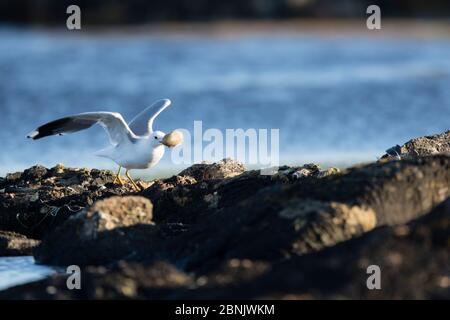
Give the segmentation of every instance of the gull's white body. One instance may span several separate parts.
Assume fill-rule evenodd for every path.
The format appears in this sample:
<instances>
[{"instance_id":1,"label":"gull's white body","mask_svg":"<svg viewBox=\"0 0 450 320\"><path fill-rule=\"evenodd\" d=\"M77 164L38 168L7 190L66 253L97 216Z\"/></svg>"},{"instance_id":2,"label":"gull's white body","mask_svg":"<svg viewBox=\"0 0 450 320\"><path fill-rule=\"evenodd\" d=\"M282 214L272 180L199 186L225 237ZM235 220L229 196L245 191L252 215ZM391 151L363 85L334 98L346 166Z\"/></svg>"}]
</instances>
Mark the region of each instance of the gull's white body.
<instances>
[{"instance_id":1,"label":"gull's white body","mask_svg":"<svg viewBox=\"0 0 450 320\"><path fill-rule=\"evenodd\" d=\"M109 158L120 166L128 169L144 169L152 167L160 161L164 154L164 133L160 131L153 131L153 121L161 112L171 104L170 100L166 99L162 99L157 101L152 105L141 112L127 124L123 118L119 113L111 112L88 112L70 116L52 121L39 127L28 135L28 138L37 139L56 134L60 135L75 132L86 129L97 123L101 125L107 133L110 139L111 146L97 152L96 155L103 157Z\"/></svg>"},{"instance_id":2,"label":"gull's white body","mask_svg":"<svg viewBox=\"0 0 450 320\"><path fill-rule=\"evenodd\" d=\"M127 169L145 169L150 168L157 164L160 161L164 154L164 145L158 143L156 144L153 135L146 137L141 137L133 141L127 140L117 145L96 152L96 155L110 159L119 165Z\"/></svg>"}]
</instances>

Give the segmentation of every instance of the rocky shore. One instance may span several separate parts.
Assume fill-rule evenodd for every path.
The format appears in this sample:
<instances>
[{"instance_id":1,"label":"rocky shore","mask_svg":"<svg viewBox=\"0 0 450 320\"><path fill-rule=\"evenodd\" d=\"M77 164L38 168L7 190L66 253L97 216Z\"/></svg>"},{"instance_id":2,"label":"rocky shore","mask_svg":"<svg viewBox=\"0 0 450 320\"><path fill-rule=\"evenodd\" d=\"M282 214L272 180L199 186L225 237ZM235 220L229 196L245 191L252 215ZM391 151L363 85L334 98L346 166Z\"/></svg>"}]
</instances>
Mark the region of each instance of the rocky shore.
<instances>
[{"instance_id":1,"label":"rocky shore","mask_svg":"<svg viewBox=\"0 0 450 320\"><path fill-rule=\"evenodd\" d=\"M38 166L0 178L0 256L33 255L38 263L58 266L79 265L82 271L82 290L68 290L66 284L67 274L57 274L47 279L0 291L0 299L36 298L53 299L125 299L280 298L287 299L348 298L358 299L385 298L450 298L450 131L439 135L414 139L401 146L392 147L376 162L340 170L335 168L323 169L313 164L296 167L281 167L276 175L260 175L260 171L246 171L243 165L228 159L212 164L196 164L170 178L140 183L143 190L137 193L130 185L114 185L112 172L93 169L72 169L59 165L50 169ZM366 283L369 265L378 265L381 271L381 290L368 290Z\"/></svg>"}]
</instances>

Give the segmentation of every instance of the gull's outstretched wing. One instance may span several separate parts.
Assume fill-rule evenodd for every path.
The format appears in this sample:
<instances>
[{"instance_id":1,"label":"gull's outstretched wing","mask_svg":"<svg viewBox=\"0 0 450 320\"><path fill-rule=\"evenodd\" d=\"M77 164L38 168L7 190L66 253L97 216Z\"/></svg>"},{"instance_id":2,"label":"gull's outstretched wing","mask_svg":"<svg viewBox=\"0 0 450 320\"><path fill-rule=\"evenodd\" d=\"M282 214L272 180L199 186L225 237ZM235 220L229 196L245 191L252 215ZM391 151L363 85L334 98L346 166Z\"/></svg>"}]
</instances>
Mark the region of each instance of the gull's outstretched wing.
<instances>
[{"instance_id":1,"label":"gull's outstretched wing","mask_svg":"<svg viewBox=\"0 0 450 320\"><path fill-rule=\"evenodd\" d=\"M163 99L157 101L150 106L145 109L137 115L129 122L129 126L133 133L139 136L145 136L150 134L153 130L153 122L156 117L165 109L172 103L169 99Z\"/></svg>"},{"instance_id":2,"label":"gull's outstretched wing","mask_svg":"<svg viewBox=\"0 0 450 320\"><path fill-rule=\"evenodd\" d=\"M105 130L108 133L111 143L115 145L127 138L135 137L124 120L121 114L113 112L87 112L58 119L43 125L39 127L35 130L29 133L27 137L36 140L47 136L77 132L88 128L97 123L101 125Z\"/></svg>"}]
</instances>

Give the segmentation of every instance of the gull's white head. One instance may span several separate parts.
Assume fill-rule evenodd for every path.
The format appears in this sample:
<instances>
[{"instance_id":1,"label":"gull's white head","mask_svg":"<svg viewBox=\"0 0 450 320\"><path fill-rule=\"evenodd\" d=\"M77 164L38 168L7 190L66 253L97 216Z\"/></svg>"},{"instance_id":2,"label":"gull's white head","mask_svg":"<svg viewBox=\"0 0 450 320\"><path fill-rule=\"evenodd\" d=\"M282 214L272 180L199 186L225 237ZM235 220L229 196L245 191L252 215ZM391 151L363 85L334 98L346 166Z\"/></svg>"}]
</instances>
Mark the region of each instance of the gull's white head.
<instances>
[{"instance_id":1,"label":"gull's white head","mask_svg":"<svg viewBox=\"0 0 450 320\"><path fill-rule=\"evenodd\" d=\"M153 141L153 145L156 146L163 144L163 138L164 138L166 134L164 132L160 131L155 131L151 133L151 138Z\"/></svg>"}]
</instances>

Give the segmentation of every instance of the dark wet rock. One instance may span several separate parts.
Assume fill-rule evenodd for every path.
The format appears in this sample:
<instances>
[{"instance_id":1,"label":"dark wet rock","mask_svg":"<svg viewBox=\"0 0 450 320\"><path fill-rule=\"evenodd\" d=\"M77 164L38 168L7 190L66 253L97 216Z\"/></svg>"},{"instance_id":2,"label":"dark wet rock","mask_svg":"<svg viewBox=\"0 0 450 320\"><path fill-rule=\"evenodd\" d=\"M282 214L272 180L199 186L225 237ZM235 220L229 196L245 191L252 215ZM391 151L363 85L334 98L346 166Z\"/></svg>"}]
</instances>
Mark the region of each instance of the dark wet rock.
<instances>
[{"instance_id":1,"label":"dark wet rock","mask_svg":"<svg viewBox=\"0 0 450 320\"><path fill-rule=\"evenodd\" d=\"M14 173L8 173L5 178L6 182L10 182L9 183L17 181L21 178L22 172L16 172Z\"/></svg>"},{"instance_id":2,"label":"dark wet rock","mask_svg":"<svg viewBox=\"0 0 450 320\"><path fill-rule=\"evenodd\" d=\"M193 224L207 216L234 206L239 202L250 198L260 190L267 187L295 183L298 179L295 173L302 170L308 170L310 178L321 178L341 172L337 168L332 168L325 170L314 164L309 164L297 167L290 167L286 166L280 167L277 173L273 175L261 175L259 170L246 171L237 175L233 174L225 178L211 178L199 180L185 173L190 173L198 177L199 173L198 168L203 168L200 172L209 171L216 171L219 163L231 163L225 161L210 165L203 164L195 165L168 179L156 180L150 187L143 191L142 195L150 199L155 206L154 215L155 222L179 222ZM242 168L240 163L232 162L232 168ZM206 169L210 166L215 169Z\"/></svg>"},{"instance_id":3,"label":"dark wet rock","mask_svg":"<svg viewBox=\"0 0 450 320\"><path fill-rule=\"evenodd\" d=\"M77 220L76 223L62 225L54 232L43 238L42 243L34 250L34 256L37 262L43 264L48 264L65 266L73 264L84 266L93 265L97 266L102 265L110 265L120 260L135 261L139 261L145 258L149 255L153 256L160 252L161 239L157 228L152 225L140 224L127 227L123 227L97 233L89 232L80 237L81 239L76 238L85 232L84 225L81 220Z\"/></svg>"},{"instance_id":4,"label":"dark wet rock","mask_svg":"<svg viewBox=\"0 0 450 320\"><path fill-rule=\"evenodd\" d=\"M401 146L397 145L387 150L385 155L383 155L382 159L391 158L399 159L412 158L416 158L422 156L441 154L450 154L450 130L440 134L415 138L407 142Z\"/></svg>"},{"instance_id":5,"label":"dark wet rock","mask_svg":"<svg viewBox=\"0 0 450 320\"><path fill-rule=\"evenodd\" d=\"M142 193L145 197L151 199L155 206L154 216L156 222L179 222L193 224L214 212L223 210L228 207L233 206L239 201L248 198L260 189L272 185L280 183L288 183L289 179L280 175L274 176L264 176L259 174L259 171L249 171L240 175L225 179L208 180L199 182L192 178L178 175L168 179L157 181Z\"/></svg>"},{"instance_id":6,"label":"dark wet rock","mask_svg":"<svg viewBox=\"0 0 450 320\"><path fill-rule=\"evenodd\" d=\"M314 177L292 178L287 167L274 176L264 176L255 171L250 171L231 178L198 182L179 180L175 177L155 183L141 194L150 199L154 205L154 225L147 228L120 228L120 232L102 232L102 239L92 239L87 242L78 241L80 236L78 231L74 233L69 229L82 230L67 224L68 230L53 233L46 237L36 252L36 257L41 263L68 265L76 260L78 264L99 264L110 263L118 257L131 261L164 259L187 271L204 272L217 268L224 260L245 259L275 261L322 250L366 233L378 226L403 224L426 214L450 195L450 156L433 156L424 158L371 164L351 168L341 173L320 178ZM126 248L108 256L112 243L120 243L122 238L131 245L127 249L133 253L127 254ZM101 260L95 251L101 251Z\"/></svg>"},{"instance_id":7,"label":"dark wet rock","mask_svg":"<svg viewBox=\"0 0 450 320\"><path fill-rule=\"evenodd\" d=\"M35 181L41 179L46 176L48 171L47 168L44 167L40 165L37 165L25 170L23 173L22 175L21 173L20 179L32 181Z\"/></svg>"},{"instance_id":8,"label":"dark wet rock","mask_svg":"<svg viewBox=\"0 0 450 320\"><path fill-rule=\"evenodd\" d=\"M235 211L239 202L253 199L256 192L267 187L291 183L297 180L290 174L299 168L285 168L277 174L272 176L261 175L258 171L248 171L237 176L221 179L211 179L199 182L189 176L179 175L166 179L156 181L141 194L150 199L154 205L154 221L156 225L150 228L146 239L141 242L137 242L132 245L132 254L117 251L110 259L105 253L111 248L106 237L110 237L110 243L120 242L122 237L128 241L136 241L146 236L140 233L141 228L121 228L120 233L114 232L104 232L101 239L102 245L96 243L97 239L86 242L78 241L80 236L79 232L71 232L71 229L82 230L82 227L75 227L71 220L59 230L44 238L43 243L36 252L36 259L42 263L61 265L68 265L77 260L77 264L101 264L110 263L118 256L131 260L136 259L145 259L154 260L162 257L186 268L194 257L200 257L195 252L185 253L190 250L189 242L194 246L199 246L198 241L204 240L195 236L198 231L208 240L207 245L199 247L200 251L210 255L215 247L235 232L242 232L246 235L246 220L253 215L238 217L227 211ZM224 233L219 229L223 227L228 232L230 228L236 229L227 235L216 238L210 232ZM283 218L277 223L291 229L292 221ZM221 222L222 218L231 217L225 222ZM99 257L96 253L97 250L103 252ZM74 241L69 241L70 236L78 240ZM282 245L290 247L291 243L286 243ZM108 249L104 249L103 245L107 245ZM157 248L149 250L150 246ZM280 247L278 251L285 250ZM216 167L217 163L210 166ZM95 257L91 261L89 257ZM220 230L214 231L215 227Z\"/></svg>"},{"instance_id":9,"label":"dark wet rock","mask_svg":"<svg viewBox=\"0 0 450 320\"><path fill-rule=\"evenodd\" d=\"M321 170L319 166L315 164L307 164L300 168L289 168L285 170L281 171L285 174L289 174L292 178L299 179L307 177L315 176L319 175L319 174Z\"/></svg>"},{"instance_id":10,"label":"dark wet rock","mask_svg":"<svg viewBox=\"0 0 450 320\"><path fill-rule=\"evenodd\" d=\"M30 237L38 239L55 228L69 217L86 207L92 205L95 200L115 195L134 194L131 184L120 186L112 184L114 178L112 172L106 170L66 168L62 165L58 165L50 169L39 166L35 166L24 171L7 175L0 190L0 230L6 230L20 233Z\"/></svg>"},{"instance_id":11,"label":"dark wet rock","mask_svg":"<svg viewBox=\"0 0 450 320\"><path fill-rule=\"evenodd\" d=\"M326 169L322 169L319 165L311 163L309 164L305 164L301 166L282 166L277 169L272 176L276 178L282 179L286 182L298 182L297 180L305 178L323 178L328 177L334 175L339 175L343 173L339 168L331 167Z\"/></svg>"},{"instance_id":12,"label":"dark wet rock","mask_svg":"<svg viewBox=\"0 0 450 320\"><path fill-rule=\"evenodd\" d=\"M450 168L450 157L443 155L398 161L391 161L380 163L374 163L352 167L337 175L333 175L322 179L303 179L297 183L280 186L273 190L266 189L260 196L260 202L282 207L295 205L297 198L301 202L312 199L322 202L334 202L354 206L370 208L375 212L377 225L405 223L427 213L435 206L442 202L449 196Z\"/></svg>"},{"instance_id":13,"label":"dark wet rock","mask_svg":"<svg viewBox=\"0 0 450 320\"><path fill-rule=\"evenodd\" d=\"M32 255L34 248L39 245L40 241L38 240L28 238L23 235L17 233L5 231L0 231L0 256L13 256Z\"/></svg>"},{"instance_id":14,"label":"dark wet rock","mask_svg":"<svg viewBox=\"0 0 450 320\"><path fill-rule=\"evenodd\" d=\"M403 224L420 217L426 214L450 195L450 156L436 156L417 159L371 164L350 169L339 175L334 175L320 179L309 177L292 182L286 182L278 177L250 177L245 174L230 179L216 190L220 209L208 210L205 204L197 213L210 212L200 220L188 219L189 229L177 238L165 243L167 247L165 258L188 270L207 271L216 267L225 259L252 259L273 261L320 250L361 235L378 226ZM192 201L194 207L202 203L203 194L196 190L196 201ZM179 209L179 219L185 218L183 210ZM237 190L233 191L232 183L237 180ZM267 183L265 187L261 187L262 181Z\"/></svg>"}]
</instances>

